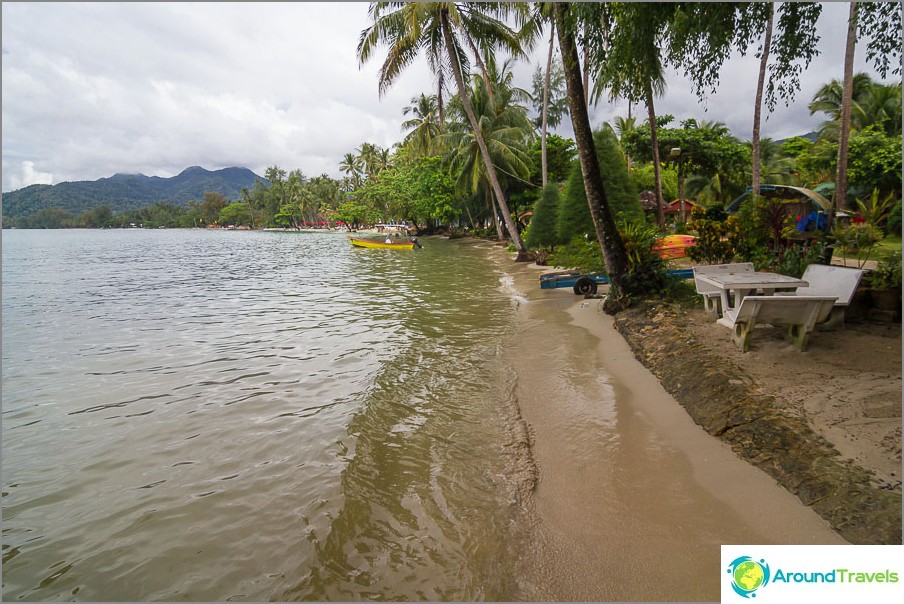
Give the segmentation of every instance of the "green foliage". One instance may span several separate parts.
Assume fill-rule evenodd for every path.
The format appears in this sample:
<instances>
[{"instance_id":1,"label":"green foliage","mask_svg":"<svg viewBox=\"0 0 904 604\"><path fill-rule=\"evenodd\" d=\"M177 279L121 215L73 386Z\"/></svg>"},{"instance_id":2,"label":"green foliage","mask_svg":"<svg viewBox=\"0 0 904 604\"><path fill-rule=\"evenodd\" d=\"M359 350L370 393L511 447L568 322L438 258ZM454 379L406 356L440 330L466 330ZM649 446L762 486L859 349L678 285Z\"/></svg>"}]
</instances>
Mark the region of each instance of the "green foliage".
<instances>
[{"instance_id":1,"label":"green foliage","mask_svg":"<svg viewBox=\"0 0 904 604\"><path fill-rule=\"evenodd\" d=\"M594 133L594 141L600 165L600 173L615 220L634 220L643 218L643 211L632 179L615 134L611 129L605 128ZM575 163L566 186L564 198L560 206L557 233L560 241L570 241L573 237L581 235L592 235L595 239L595 230L585 193L583 177L579 164Z\"/></svg>"},{"instance_id":2,"label":"green foliage","mask_svg":"<svg viewBox=\"0 0 904 604\"><path fill-rule=\"evenodd\" d=\"M342 215L351 218L351 223L366 221L371 217L387 219L392 218L411 221L416 225L443 223L450 221L458 215L453 194L453 182L440 157L428 157L412 158L408 157L381 171L378 178L369 178L359 190L351 201L346 201L342 206Z\"/></svg>"},{"instance_id":3,"label":"green foliage","mask_svg":"<svg viewBox=\"0 0 904 604\"><path fill-rule=\"evenodd\" d=\"M219 224L223 225L246 226L251 226L252 221L250 207L247 203L241 202L234 202L221 210L218 220Z\"/></svg>"},{"instance_id":4,"label":"green foliage","mask_svg":"<svg viewBox=\"0 0 904 604\"><path fill-rule=\"evenodd\" d=\"M628 222L623 222L619 231L625 246L628 259L628 272L623 284L623 293L627 295L645 295L661 291L667 288L669 280L666 274L667 262L652 250L659 233L658 228L641 220L635 220Z\"/></svg>"},{"instance_id":5,"label":"green foliage","mask_svg":"<svg viewBox=\"0 0 904 604\"><path fill-rule=\"evenodd\" d=\"M859 210L866 222L878 228L883 228L892 214L893 210L894 195L890 194L880 200L878 188L873 190L869 200L857 199L856 203Z\"/></svg>"},{"instance_id":6,"label":"green foliage","mask_svg":"<svg viewBox=\"0 0 904 604\"><path fill-rule=\"evenodd\" d=\"M893 207L886 226L886 232L892 236L901 237L902 233L902 201L899 199Z\"/></svg>"},{"instance_id":7,"label":"green foliage","mask_svg":"<svg viewBox=\"0 0 904 604\"><path fill-rule=\"evenodd\" d=\"M745 187L749 178L750 148L732 135L726 126L718 122L706 122L690 119L682 121L680 128L667 128L668 120L657 132L657 142L660 158L671 170L679 170L687 183L686 196L691 197L692 182L699 183L696 188L706 185L715 189L715 198L724 202L729 198L729 189L738 189L742 182ZM633 129L623 135L621 144L633 159L652 162L652 139L649 125L645 124ZM667 201L678 197L678 173L674 172L674 188L667 182L666 169L663 173L663 194ZM640 190L654 190L653 179L637 169L634 176ZM671 149L680 149L679 157L670 159ZM647 169L652 173L652 165Z\"/></svg>"},{"instance_id":8,"label":"green foliage","mask_svg":"<svg viewBox=\"0 0 904 604\"><path fill-rule=\"evenodd\" d=\"M851 186L866 191L877 189L883 193L895 191L900 192L902 184L902 136L888 136L877 127L871 126L851 135L848 152L849 156L848 173Z\"/></svg>"},{"instance_id":9,"label":"green foliage","mask_svg":"<svg viewBox=\"0 0 904 604\"><path fill-rule=\"evenodd\" d=\"M845 257L860 256L858 260L860 269L864 266L877 243L883 239L883 232L870 223L865 222L844 226L836 225L833 234L836 241L836 248L840 250Z\"/></svg>"},{"instance_id":10,"label":"green foliage","mask_svg":"<svg viewBox=\"0 0 904 604\"><path fill-rule=\"evenodd\" d=\"M606 270L605 263L600 245L593 239L581 236L575 236L566 244L555 248L549 255L547 260L548 264L557 266L580 269L585 271L605 274Z\"/></svg>"},{"instance_id":11,"label":"green foliage","mask_svg":"<svg viewBox=\"0 0 904 604\"><path fill-rule=\"evenodd\" d=\"M901 251L896 251L879 261L875 270L871 271L865 276L865 280L869 286L878 289L900 289L902 286L902 255Z\"/></svg>"},{"instance_id":12,"label":"green foliage","mask_svg":"<svg viewBox=\"0 0 904 604\"><path fill-rule=\"evenodd\" d=\"M655 191L655 179L653 164L649 163L644 165L635 164L632 168L631 173L635 184L635 188L639 191ZM666 203L671 200L678 198L678 183L677 170L671 166L666 166L661 171L663 196Z\"/></svg>"},{"instance_id":13,"label":"green foliage","mask_svg":"<svg viewBox=\"0 0 904 604\"><path fill-rule=\"evenodd\" d=\"M696 262L707 264L723 264L731 261L737 253L736 246L740 231L740 218L736 216L729 217L724 220L718 220L708 217L703 211L695 210L692 214L692 219L689 226L696 234L695 246L688 248L687 252L689 257Z\"/></svg>"},{"instance_id":14,"label":"green foliage","mask_svg":"<svg viewBox=\"0 0 904 604\"><path fill-rule=\"evenodd\" d=\"M824 242L817 242L813 245L802 245L790 246L782 250L773 252L769 267L774 272L785 275L800 278L808 265L819 263L824 253Z\"/></svg>"},{"instance_id":15,"label":"green foliage","mask_svg":"<svg viewBox=\"0 0 904 604\"><path fill-rule=\"evenodd\" d=\"M544 188L540 199L534 207L533 214L525 238L525 244L530 249L551 248L558 243L556 235L556 226L558 214L559 196L558 185L550 184Z\"/></svg>"},{"instance_id":16,"label":"green foliage","mask_svg":"<svg viewBox=\"0 0 904 604\"><path fill-rule=\"evenodd\" d=\"M565 182L569 176L577 154L574 141L554 134L547 134L547 159L548 179L550 183L558 183ZM533 184L540 185L542 180L541 159L541 142L538 137L529 149L531 175L530 179Z\"/></svg>"}]
</instances>

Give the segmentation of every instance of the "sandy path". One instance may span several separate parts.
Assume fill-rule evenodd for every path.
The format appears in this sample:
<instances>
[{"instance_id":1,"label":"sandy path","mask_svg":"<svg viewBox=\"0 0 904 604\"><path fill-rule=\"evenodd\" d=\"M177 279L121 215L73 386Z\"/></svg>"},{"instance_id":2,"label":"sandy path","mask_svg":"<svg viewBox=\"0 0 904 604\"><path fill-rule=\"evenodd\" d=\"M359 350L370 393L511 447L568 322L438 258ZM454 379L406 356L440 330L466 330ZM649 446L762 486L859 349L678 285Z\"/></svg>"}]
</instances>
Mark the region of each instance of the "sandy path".
<instances>
[{"instance_id":1,"label":"sandy path","mask_svg":"<svg viewBox=\"0 0 904 604\"><path fill-rule=\"evenodd\" d=\"M695 425L680 405L637 360L596 301L575 297L570 289L540 290L537 284L538 266L518 265L509 270L525 300L518 308L524 320L513 345L511 363L518 378L516 395L533 440L533 453L540 475L539 485L528 502L531 535L522 553L523 600L619 601L656 600L718 600L720 596L719 546L723 543L845 543L827 523L764 473L737 458L730 449Z\"/></svg>"}]
</instances>

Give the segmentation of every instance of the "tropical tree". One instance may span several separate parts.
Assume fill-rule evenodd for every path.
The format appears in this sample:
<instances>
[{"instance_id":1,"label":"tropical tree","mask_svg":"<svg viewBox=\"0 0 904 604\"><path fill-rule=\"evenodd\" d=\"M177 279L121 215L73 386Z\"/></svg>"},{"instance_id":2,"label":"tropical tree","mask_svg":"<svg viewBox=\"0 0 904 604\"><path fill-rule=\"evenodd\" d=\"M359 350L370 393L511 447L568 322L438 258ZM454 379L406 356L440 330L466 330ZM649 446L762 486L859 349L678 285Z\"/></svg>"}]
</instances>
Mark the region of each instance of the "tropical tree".
<instances>
[{"instance_id":1,"label":"tropical tree","mask_svg":"<svg viewBox=\"0 0 904 604\"><path fill-rule=\"evenodd\" d=\"M722 67L733 49L744 55L753 41L763 35L757 86L755 95L751 163L752 189L759 190L761 121L763 104L772 113L778 98L789 104L800 87L800 73L818 53L818 36L817 22L822 9L821 4L816 2L754 3L682 3L670 25L669 59L672 64L683 69L701 101L707 91L715 92Z\"/></svg>"},{"instance_id":2,"label":"tropical tree","mask_svg":"<svg viewBox=\"0 0 904 604\"><path fill-rule=\"evenodd\" d=\"M378 45L386 44L390 47L380 71L378 89L382 95L407 66L413 62L421 49L425 50L430 67L440 81L444 73L451 73L481 152L481 157L511 238L521 260L527 260L525 249L511 214L476 117L468 96L464 75L467 71L468 59L461 42L466 38L492 49L503 48L516 56L524 55L518 37L512 29L493 15L505 17L519 5L445 2L439 3L375 2L370 5L369 13L372 24L361 33L357 50L359 60L362 64L372 57Z\"/></svg>"},{"instance_id":3,"label":"tropical tree","mask_svg":"<svg viewBox=\"0 0 904 604\"><path fill-rule=\"evenodd\" d=\"M362 177L362 167L360 159L353 153L346 153L339 165L339 169L347 175L352 184L353 188L360 186Z\"/></svg>"},{"instance_id":4,"label":"tropical tree","mask_svg":"<svg viewBox=\"0 0 904 604\"><path fill-rule=\"evenodd\" d=\"M412 97L410 106L403 108L403 115L410 115L414 116L402 123L402 130L408 132L402 144L409 146L418 156L432 156L438 154L439 150L437 142L438 138L443 132L443 125L439 120L437 101L435 94L428 96L422 93L419 97Z\"/></svg>"},{"instance_id":5,"label":"tropical tree","mask_svg":"<svg viewBox=\"0 0 904 604\"><path fill-rule=\"evenodd\" d=\"M598 19L611 24L611 31L597 45L596 59L591 67L596 83L593 94L595 102L606 92L610 99L624 98L634 102L645 102L652 141L654 173L656 179L657 219L660 229L664 230L664 202L662 192L661 163L657 141L657 124L654 99L664 93L666 85L663 58L660 51L666 43L669 25L677 6L673 4L643 3L613 3L610 8L602 7L603 13Z\"/></svg>"},{"instance_id":6,"label":"tropical tree","mask_svg":"<svg viewBox=\"0 0 904 604\"><path fill-rule=\"evenodd\" d=\"M873 60L874 66L883 78L891 68L893 74L900 74L901 68L902 25L900 4L888 2L851 2L850 6L845 51L843 91L841 107L837 169L833 199L833 207L848 208L847 193L848 148L853 97L853 65L857 37L870 37L867 47L867 58ZM896 58L896 64L891 63Z\"/></svg>"},{"instance_id":7,"label":"tropical tree","mask_svg":"<svg viewBox=\"0 0 904 604\"><path fill-rule=\"evenodd\" d=\"M628 293L628 260L626 251L609 206L607 194L601 179L592 130L590 124L575 35L576 22L571 13L571 6L565 3L554 3L554 17L565 76L573 128L578 149L587 200L610 280L616 294L613 298L619 298L619 294ZM607 300L606 310L612 312L618 307L614 300Z\"/></svg>"},{"instance_id":8,"label":"tropical tree","mask_svg":"<svg viewBox=\"0 0 904 604\"><path fill-rule=\"evenodd\" d=\"M530 159L526 151L532 137L533 125L527 116L526 108L516 101L527 97L527 92L513 86L512 63L507 59L498 74L495 61L488 56L486 62L488 78L496 92L491 96L484 76L473 76L470 95L472 108L480 127L479 137L470 127L470 120L450 120L448 133L442 137L442 146L448 149L447 156L452 173L457 175L457 185L460 191L473 194L483 190L488 199L493 191L485 165L481 160L481 151L478 140L484 140L493 165L506 176L526 180L530 177ZM464 114L464 103L456 96L450 104L450 113ZM501 233L501 226L497 222L497 230Z\"/></svg>"}]
</instances>

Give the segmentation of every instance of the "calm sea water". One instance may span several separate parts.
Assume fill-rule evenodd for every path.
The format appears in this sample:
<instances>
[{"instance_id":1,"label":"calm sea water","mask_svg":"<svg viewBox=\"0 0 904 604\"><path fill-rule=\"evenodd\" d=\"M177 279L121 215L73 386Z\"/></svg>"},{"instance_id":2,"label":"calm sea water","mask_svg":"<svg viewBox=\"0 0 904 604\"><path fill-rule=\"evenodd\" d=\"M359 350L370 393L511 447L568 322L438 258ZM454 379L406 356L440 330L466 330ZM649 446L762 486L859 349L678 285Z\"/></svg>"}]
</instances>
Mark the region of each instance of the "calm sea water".
<instances>
[{"instance_id":1,"label":"calm sea water","mask_svg":"<svg viewBox=\"0 0 904 604\"><path fill-rule=\"evenodd\" d=\"M513 518L524 475L509 372L500 360L500 348L515 319L503 269L481 245L429 238L422 251L354 250L342 235L184 230L83 231L4 231L2 235L2 535L4 600L503 600L515 597Z\"/></svg>"}]
</instances>

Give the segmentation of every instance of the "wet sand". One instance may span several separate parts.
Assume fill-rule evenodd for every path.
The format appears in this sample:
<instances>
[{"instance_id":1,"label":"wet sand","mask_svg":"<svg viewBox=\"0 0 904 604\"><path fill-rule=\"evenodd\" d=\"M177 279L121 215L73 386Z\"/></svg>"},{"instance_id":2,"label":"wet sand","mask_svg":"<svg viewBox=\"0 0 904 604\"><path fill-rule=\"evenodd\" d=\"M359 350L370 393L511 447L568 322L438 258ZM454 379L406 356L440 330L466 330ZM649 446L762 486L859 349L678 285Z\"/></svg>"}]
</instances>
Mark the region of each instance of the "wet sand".
<instances>
[{"instance_id":1,"label":"wet sand","mask_svg":"<svg viewBox=\"0 0 904 604\"><path fill-rule=\"evenodd\" d=\"M637 360L597 300L583 300L568 289L540 290L536 280L541 268L524 263L508 269L524 298L518 308L524 322L512 342L510 363L517 377L516 397L531 436L533 458L540 476L535 490L526 501L528 531L520 562L521 599L557 601L717 601L720 596L720 544L846 544L819 516L764 473L738 458L728 447L693 423L682 407Z\"/></svg>"}]
</instances>

